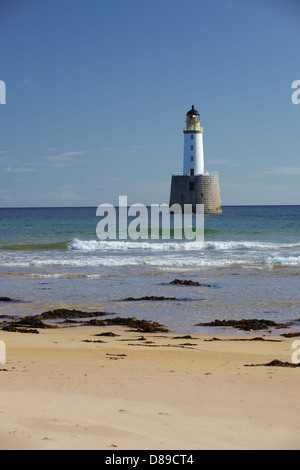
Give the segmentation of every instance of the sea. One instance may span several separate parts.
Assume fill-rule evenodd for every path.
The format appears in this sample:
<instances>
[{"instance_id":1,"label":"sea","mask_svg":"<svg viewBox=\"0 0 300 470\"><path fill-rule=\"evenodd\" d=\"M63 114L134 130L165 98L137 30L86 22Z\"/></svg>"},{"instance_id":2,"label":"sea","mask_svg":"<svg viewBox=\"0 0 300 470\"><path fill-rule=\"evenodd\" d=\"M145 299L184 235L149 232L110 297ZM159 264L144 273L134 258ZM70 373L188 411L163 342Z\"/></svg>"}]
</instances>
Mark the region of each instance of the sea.
<instances>
[{"instance_id":1,"label":"sea","mask_svg":"<svg viewBox=\"0 0 300 470\"><path fill-rule=\"evenodd\" d=\"M187 239L175 239L99 240L95 231L99 220L94 207L62 208L0 208L0 297L8 297L21 301L16 303L0 302L0 315L34 315L55 308L74 308L90 312L100 310L123 317L132 317L159 322L172 332L180 334L215 333L241 334L240 330L229 328L211 328L196 325L216 320L263 319L281 323L294 322L288 331L300 331L300 206L224 206L222 215L205 215L204 226L204 243ZM128 297L139 298L147 296L172 298L176 300L164 300L124 301ZM201 286L171 284L174 279L198 281ZM281 334L280 330L263 332L270 334Z\"/></svg>"}]
</instances>

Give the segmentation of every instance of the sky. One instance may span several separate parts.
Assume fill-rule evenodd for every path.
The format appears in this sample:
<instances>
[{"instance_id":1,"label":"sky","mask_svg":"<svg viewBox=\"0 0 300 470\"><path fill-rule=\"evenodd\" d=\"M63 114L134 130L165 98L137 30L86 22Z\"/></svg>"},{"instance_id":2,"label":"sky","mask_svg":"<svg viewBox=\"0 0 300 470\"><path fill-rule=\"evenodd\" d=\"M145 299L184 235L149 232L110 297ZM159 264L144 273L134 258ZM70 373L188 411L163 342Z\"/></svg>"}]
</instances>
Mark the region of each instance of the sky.
<instances>
[{"instance_id":1,"label":"sky","mask_svg":"<svg viewBox=\"0 0 300 470\"><path fill-rule=\"evenodd\" d=\"M129 204L168 203L172 174L183 170L183 131L186 114L193 104L199 112L204 132L205 170L219 172L222 205L300 204L300 104L292 103L292 83L300 78L300 0L25 0L0 0L0 80L6 84L6 104L0 104L0 207L95 206L105 203L118 204L119 195L127 195Z\"/></svg>"}]
</instances>

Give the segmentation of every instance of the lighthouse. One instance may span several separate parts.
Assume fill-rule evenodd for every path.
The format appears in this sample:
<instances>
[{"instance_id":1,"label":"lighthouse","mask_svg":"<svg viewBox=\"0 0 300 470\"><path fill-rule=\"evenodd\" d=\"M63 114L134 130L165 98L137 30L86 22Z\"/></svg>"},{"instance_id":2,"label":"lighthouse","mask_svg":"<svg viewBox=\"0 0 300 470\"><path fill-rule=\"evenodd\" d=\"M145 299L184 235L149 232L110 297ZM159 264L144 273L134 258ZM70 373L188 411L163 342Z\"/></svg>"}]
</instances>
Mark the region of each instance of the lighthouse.
<instances>
[{"instance_id":1,"label":"lighthouse","mask_svg":"<svg viewBox=\"0 0 300 470\"><path fill-rule=\"evenodd\" d=\"M204 214L221 214L222 212L219 179L218 173L214 172L204 172L204 165L203 138L203 129L200 122L200 114L193 105L186 115L184 134L183 174L174 174L172 178L170 198L170 207L174 204L179 204L184 210L184 204L191 204L194 212L196 212L196 204L204 204Z\"/></svg>"},{"instance_id":2,"label":"lighthouse","mask_svg":"<svg viewBox=\"0 0 300 470\"><path fill-rule=\"evenodd\" d=\"M184 150L183 171L183 175L189 175L191 176L204 174L204 166L203 143L203 128L200 127L200 115L198 111L192 105L192 109L187 113L186 118L186 127L184 131Z\"/></svg>"}]
</instances>

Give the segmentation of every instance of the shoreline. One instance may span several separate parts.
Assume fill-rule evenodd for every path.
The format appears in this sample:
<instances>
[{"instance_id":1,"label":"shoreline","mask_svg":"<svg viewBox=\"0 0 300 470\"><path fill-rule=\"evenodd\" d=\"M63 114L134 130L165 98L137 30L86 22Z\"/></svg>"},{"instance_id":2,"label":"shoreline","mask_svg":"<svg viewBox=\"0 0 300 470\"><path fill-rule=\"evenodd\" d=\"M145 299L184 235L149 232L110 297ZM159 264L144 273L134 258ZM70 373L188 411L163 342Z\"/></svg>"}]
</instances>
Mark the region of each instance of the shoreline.
<instances>
[{"instance_id":1,"label":"shoreline","mask_svg":"<svg viewBox=\"0 0 300 470\"><path fill-rule=\"evenodd\" d=\"M280 367L245 367L252 364L265 364L275 360L291 362L293 338L284 338L280 336L262 336L261 332L233 335L223 334L192 334L190 339L177 337L182 335L171 333L139 333L120 326L93 327L79 326L45 330L36 335L1 331L0 339L6 343L7 363L0 367L1 388L0 393L0 449L51 449L148 450L158 449L175 450L232 449L300 449L300 406L298 398L299 369ZM117 336L94 336L110 332ZM265 340L250 341L258 336Z\"/></svg>"}]
</instances>

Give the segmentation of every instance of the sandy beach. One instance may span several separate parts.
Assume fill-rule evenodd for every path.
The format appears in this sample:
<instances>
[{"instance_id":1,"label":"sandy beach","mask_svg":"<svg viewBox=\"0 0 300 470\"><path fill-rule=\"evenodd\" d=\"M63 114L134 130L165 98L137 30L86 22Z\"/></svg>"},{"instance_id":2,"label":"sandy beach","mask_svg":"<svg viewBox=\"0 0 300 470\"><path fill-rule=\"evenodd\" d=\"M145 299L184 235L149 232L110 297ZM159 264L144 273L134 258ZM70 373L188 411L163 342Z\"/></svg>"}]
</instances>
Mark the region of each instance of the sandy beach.
<instances>
[{"instance_id":1,"label":"sandy beach","mask_svg":"<svg viewBox=\"0 0 300 470\"><path fill-rule=\"evenodd\" d=\"M110 327L77 327L44 330L37 334L1 332L1 340L6 343L7 364L0 366L0 449L54 449L144 450L251 449L300 449L300 406L298 390L300 383L299 368L271 367L246 367L245 364L265 364L275 359L291 362L293 339L265 335L264 341L249 341L260 334L231 336L225 335L194 335L190 338L176 338L174 334L162 333L149 334L134 332L119 326ZM111 331L115 336L94 336ZM223 340L208 341L216 337Z\"/></svg>"}]
</instances>

